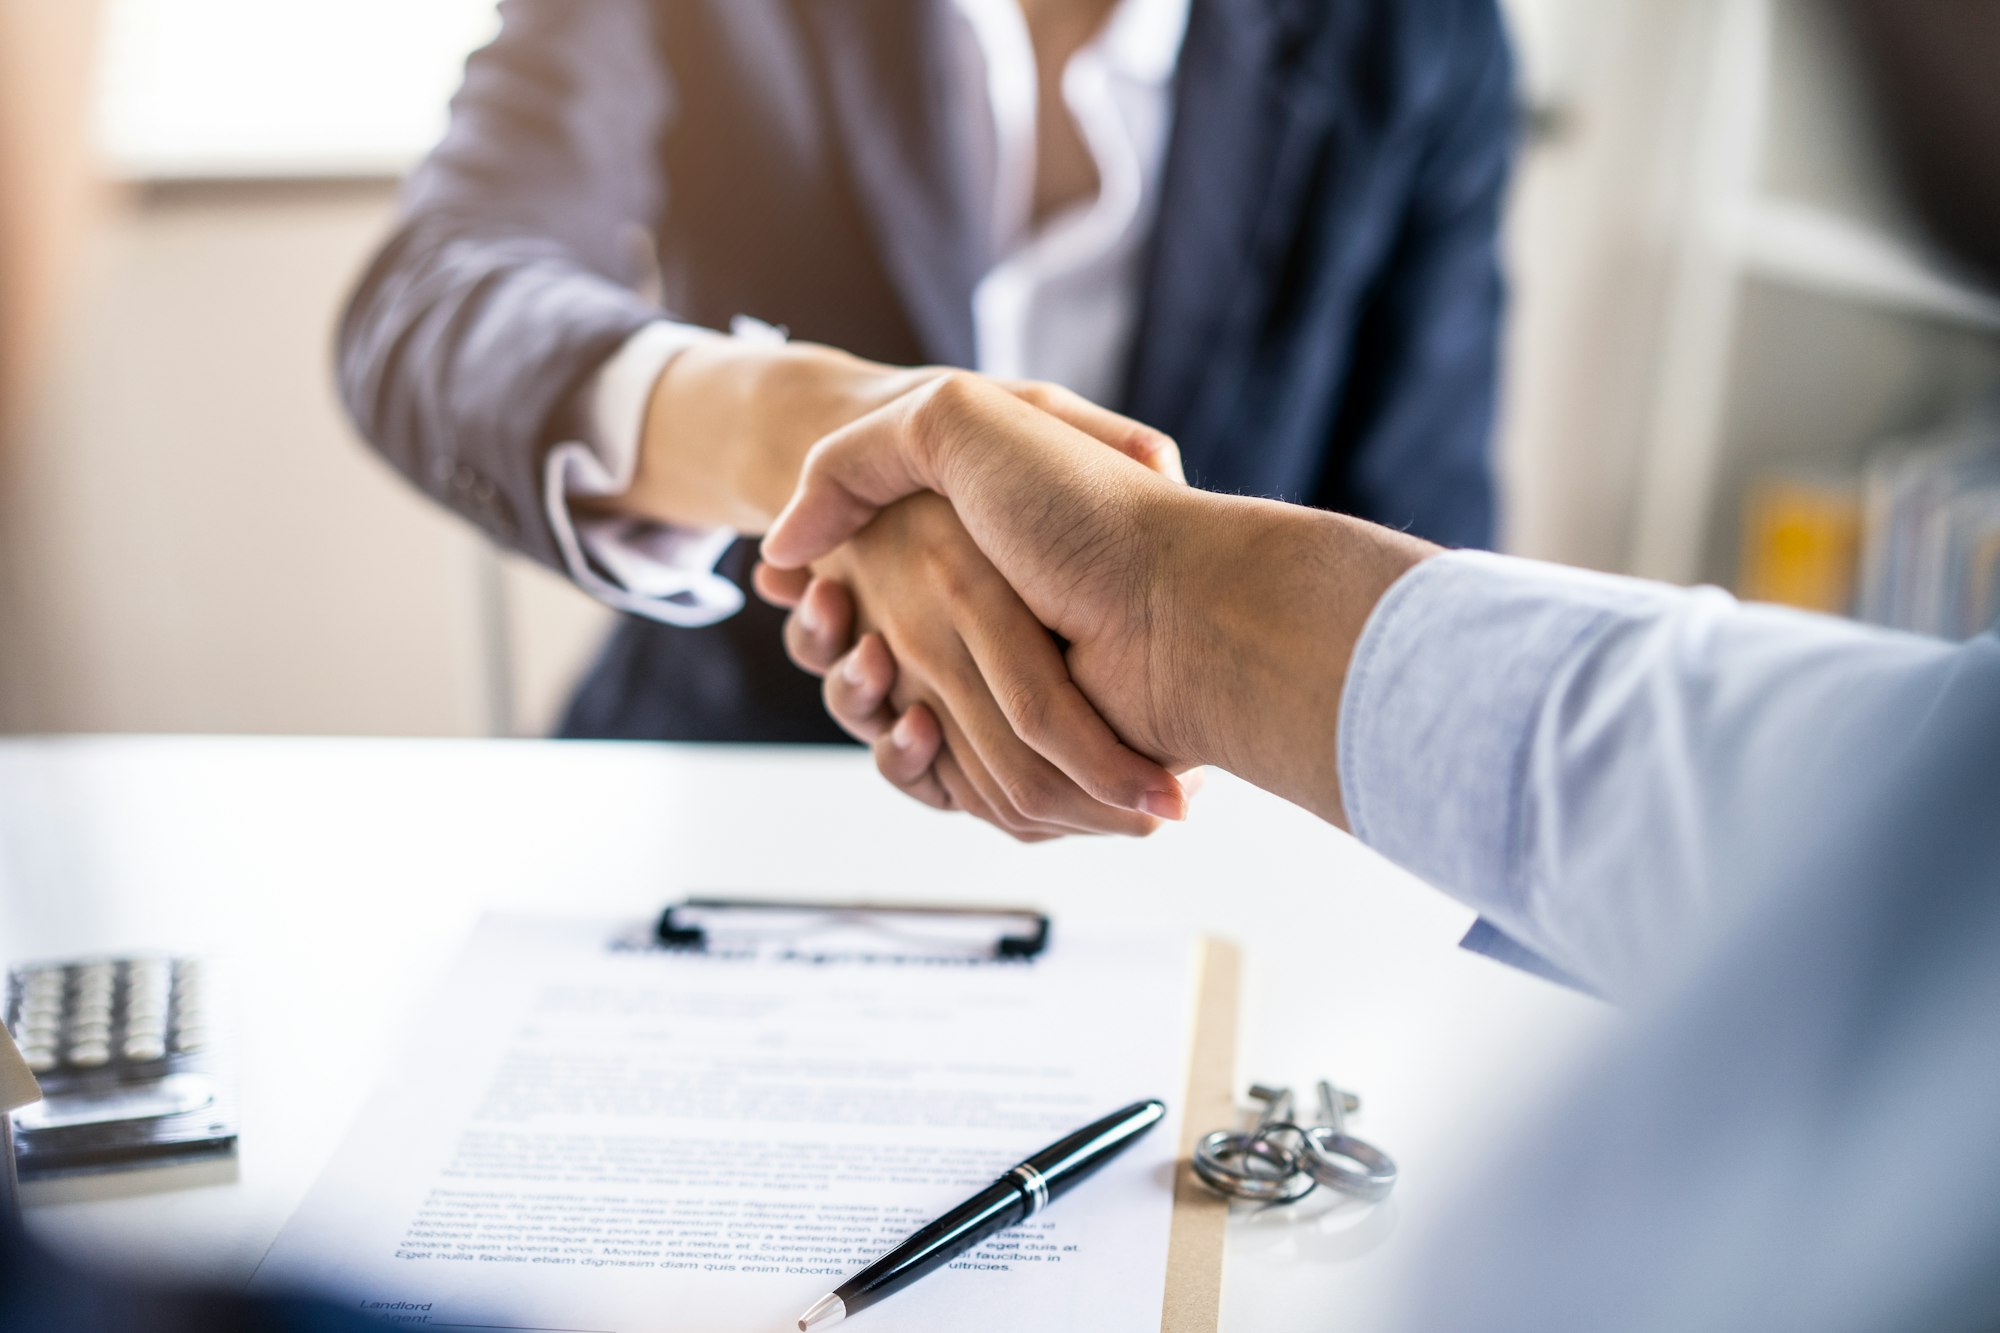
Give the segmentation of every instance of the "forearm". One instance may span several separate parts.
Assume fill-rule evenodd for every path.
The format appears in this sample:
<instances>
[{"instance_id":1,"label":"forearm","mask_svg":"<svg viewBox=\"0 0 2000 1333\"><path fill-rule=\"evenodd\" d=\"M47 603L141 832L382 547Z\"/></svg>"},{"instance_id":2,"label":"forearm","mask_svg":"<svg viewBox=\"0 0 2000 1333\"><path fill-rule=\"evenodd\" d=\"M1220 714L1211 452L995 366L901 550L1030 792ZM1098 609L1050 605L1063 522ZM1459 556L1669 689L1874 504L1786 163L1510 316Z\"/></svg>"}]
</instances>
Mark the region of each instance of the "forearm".
<instances>
[{"instance_id":1,"label":"forearm","mask_svg":"<svg viewBox=\"0 0 2000 1333\"><path fill-rule=\"evenodd\" d=\"M1744 904L1717 898L1716 885L1754 881L1759 861L1815 836L1828 795L1865 793L1922 726L1950 725L1958 691L1974 680L2000 681L2000 655L1992 646L1965 648L1734 601L1714 590L1692 591L1489 556L1458 555L1427 568L1394 590L1365 636L1346 695L1341 775L1356 833L1379 850L1464 901L1509 938L1608 996L1632 996Z\"/></svg>"},{"instance_id":2,"label":"forearm","mask_svg":"<svg viewBox=\"0 0 2000 1333\"><path fill-rule=\"evenodd\" d=\"M1169 677L1181 683L1169 692L1189 732L1182 743L1198 762L1215 764L1344 828L1347 819L1338 766L1340 707L1351 659L1374 607L1400 576L1439 550L1403 534L1355 519L1268 501L1189 493L1186 514L1169 520L1180 534L1170 572L1155 595L1157 623L1173 627L1162 639Z\"/></svg>"}]
</instances>

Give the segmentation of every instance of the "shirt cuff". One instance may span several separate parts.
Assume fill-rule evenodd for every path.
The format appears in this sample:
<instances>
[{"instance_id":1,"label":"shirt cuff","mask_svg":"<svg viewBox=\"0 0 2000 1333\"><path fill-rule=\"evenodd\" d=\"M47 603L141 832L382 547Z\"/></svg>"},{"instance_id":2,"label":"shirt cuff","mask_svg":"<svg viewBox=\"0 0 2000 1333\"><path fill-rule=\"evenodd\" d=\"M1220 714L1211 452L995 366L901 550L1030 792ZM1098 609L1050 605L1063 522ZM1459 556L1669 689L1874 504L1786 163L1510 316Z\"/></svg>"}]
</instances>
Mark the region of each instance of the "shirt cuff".
<instances>
[{"instance_id":1,"label":"shirt cuff","mask_svg":"<svg viewBox=\"0 0 2000 1333\"><path fill-rule=\"evenodd\" d=\"M1343 693L1338 759L1344 802L1355 836L1479 912L1486 923L1477 940L1499 937L1569 973L1533 903L1534 868L1528 825L1532 810L1531 745L1546 698L1568 662L1619 621L1670 604L1676 593L1664 587L1486 553L1456 552L1428 560L1400 578L1378 605L1358 642Z\"/></svg>"},{"instance_id":2,"label":"shirt cuff","mask_svg":"<svg viewBox=\"0 0 2000 1333\"><path fill-rule=\"evenodd\" d=\"M695 326L661 320L636 332L598 372L587 392L589 439L559 443L548 455L545 485L547 516L568 574L580 587L615 609L671 625L699 628L735 615L745 603L741 589L714 569L737 535L729 529L696 529L621 514L579 516L572 507L576 500L622 494L633 483L651 391L674 358L687 347L723 335Z\"/></svg>"}]
</instances>

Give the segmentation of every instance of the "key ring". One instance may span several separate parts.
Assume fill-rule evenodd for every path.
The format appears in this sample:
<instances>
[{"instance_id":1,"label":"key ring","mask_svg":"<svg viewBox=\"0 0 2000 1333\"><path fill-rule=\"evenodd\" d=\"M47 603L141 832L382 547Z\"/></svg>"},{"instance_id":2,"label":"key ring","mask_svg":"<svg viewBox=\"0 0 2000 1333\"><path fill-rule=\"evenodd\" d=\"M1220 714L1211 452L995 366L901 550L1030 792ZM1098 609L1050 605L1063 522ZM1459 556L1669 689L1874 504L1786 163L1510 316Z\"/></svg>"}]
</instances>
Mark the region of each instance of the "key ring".
<instances>
[{"instance_id":1,"label":"key ring","mask_svg":"<svg viewBox=\"0 0 2000 1333\"><path fill-rule=\"evenodd\" d=\"M1393 1160L1372 1145L1330 1127L1321 1126L1302 1131L1304 1140L1300 1154L1302 1170L1318 1183L1364 1201L1380 1201L1393 1190L1398 1174Z\"/></svg>"},{"instance_id":2,"label":"key ring","mask_svg":"<svg viewBox=\"0 0 2000 1333\"><path fill-rule=\"evenodd\" d=\"M1253 1085L1250 1096L1265 1103L1265 1111L1256 1127L1248 1132L1220 1130L1203 1137L1195 1149L1192 1164L1198 1178L1225 1197L1276 1207L1296 1203L1322 1185L1362 1201L1380 1201L1393 1190L1398 1170L1389 1155L1346 1132L1345 1114L1359 1108L1359 1099L1322 1080L1318 1086L1321 1124L1305 1128L1291 1121L1292 1097L1290 1090Z\"/></svg>"},{"instance_id":3,"label":"key ring","mask_svg":"<svg viewBox=\"0 0 2000 1333\"><path fill-rule=\"evenodd\" d=\"M1195 1151L1193 1165L1198 1176L1214 1190L1230 1197L1273 1205L1292 1204L1313 1191L1320 1183L1314 1176L1300 1169L1300 1154L1271 1142L1264 1129L1252 1134L1218 1130L1202 1138Z\"/></svg>"}]
</instances>

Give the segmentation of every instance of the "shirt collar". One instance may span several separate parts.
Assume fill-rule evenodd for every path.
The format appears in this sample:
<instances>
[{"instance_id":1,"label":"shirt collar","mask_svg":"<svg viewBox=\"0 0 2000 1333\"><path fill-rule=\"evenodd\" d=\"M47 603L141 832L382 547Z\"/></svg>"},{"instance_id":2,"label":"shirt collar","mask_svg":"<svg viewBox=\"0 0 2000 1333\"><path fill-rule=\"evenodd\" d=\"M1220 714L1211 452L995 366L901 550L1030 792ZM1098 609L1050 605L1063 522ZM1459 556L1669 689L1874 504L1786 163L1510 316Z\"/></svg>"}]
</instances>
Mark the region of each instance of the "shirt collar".
<instances>
[{"instance_id":1,"label":"shirt collar","mask_svg":"<svg viewBox=\"0 0 2000 1333\"><path fill-rule=\"evenodd\" d=\"M1113 73L1133 82L1161 86L1171 81L1178 65L1187 30L1191 0L1119 0L1099 34L1082 48ZM1009 21L1019 24L1018 0L953 0L954 6L978 29L984 30L982 15L992 15L998 7L1013 11Z\"/></svg>"},{"instance_id":2,"label":"shirt collar","mask_svg":"<svg viewBox=\"0 0 2000 1333\"><path fill-rule=\"evenodd\" d=\"M1178 65L1187 30L1191 0L1120 0L1103 29L1090 46L1111 71L1135 82L1163 85L1171 80Z\"/></svg>"}]
</instances>

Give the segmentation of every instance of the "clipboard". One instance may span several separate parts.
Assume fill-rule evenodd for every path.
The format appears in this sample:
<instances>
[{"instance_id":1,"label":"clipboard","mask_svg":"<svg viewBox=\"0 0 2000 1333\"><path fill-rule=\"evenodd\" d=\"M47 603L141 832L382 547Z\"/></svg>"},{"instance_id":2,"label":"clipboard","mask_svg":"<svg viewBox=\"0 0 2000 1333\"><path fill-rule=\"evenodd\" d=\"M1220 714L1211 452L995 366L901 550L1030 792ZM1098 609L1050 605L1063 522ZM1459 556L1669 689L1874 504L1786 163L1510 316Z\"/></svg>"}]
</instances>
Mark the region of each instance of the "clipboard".
<instances>
[{"instance_id":1,"label":"clipboard","mask_svg":"<svg viewBox=\"0 0 2000 1333\"><path fill-rule=\"evenodd\" d=\"M1202 1184L1190 1165L1195 1147L1207 1129L1233 1122L1241 954L1236 944L1206 935L1197 940L1196 1006L1190 1039L1189 1071L1168 1247L1167 1275L1160 1326L1163 1333L1215 1333L1219 1325L1228 1202ZM630 941L633 947L722 952L753 947L759 936L795 938L818 917L828 932L871 930L897 940L902 948L921 947L1003 962L1032 960L1048 947L1051 931L1049 915L1036 909L700 897L667 906L646 939Z\"/></svg>"},{"instance_id":2,"label":"clipboard","mask_svg":"<svg viewBox=\"0 0 2000 1333\"><path fill-rule=\"evenodd\" d=\"M1242 952L1234 943L1207 935L1199 940L1197 1000L1190 1046L1190 1068L1169 1241L1167 1275L1161 1322L1162 1333L1214 1333L1218 1329L1229 1202L1202 1184L1191 1167L1195 1147L1206 1130L1233 1123L1237 1116L1234 1098Z\"/></svg>"}]
</instances>

